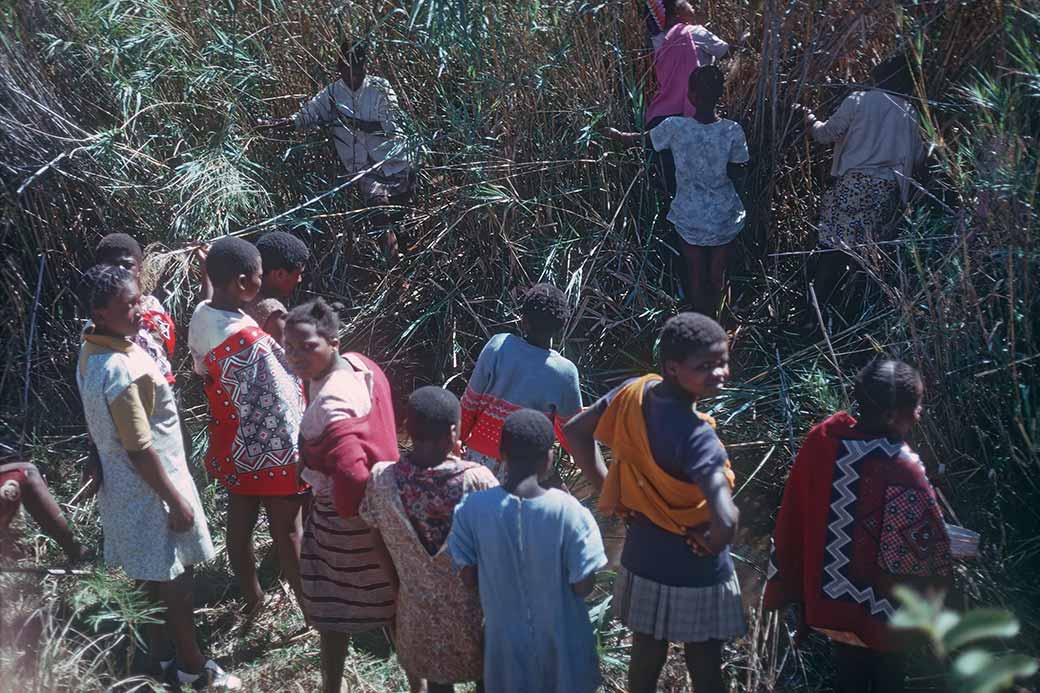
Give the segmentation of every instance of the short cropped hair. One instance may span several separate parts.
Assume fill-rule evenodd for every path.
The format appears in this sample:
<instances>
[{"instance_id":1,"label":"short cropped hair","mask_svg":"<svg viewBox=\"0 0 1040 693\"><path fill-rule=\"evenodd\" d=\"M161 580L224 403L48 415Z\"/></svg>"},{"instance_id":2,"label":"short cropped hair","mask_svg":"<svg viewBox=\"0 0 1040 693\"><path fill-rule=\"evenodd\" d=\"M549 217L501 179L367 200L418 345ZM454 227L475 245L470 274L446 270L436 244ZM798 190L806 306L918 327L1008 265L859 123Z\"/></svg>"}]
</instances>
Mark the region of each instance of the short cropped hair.
<instances>
[{"instance_id":1,"label":"short cropped hair","mask_svg":"<svg viewBox=\"0 0 1040 693\"><path fill-rule=\"evenodd\" d=\"M923 393L923 382L917 370L901 361L877 357L857 373L854 385L854 396L858 404L861 415L876 416L914 408L920 403Z\"/></svg>"},{"instance_id":2,"label":"short cropped hair","mask_svg":"<svg viewBox=\"0 0 1040 693\"><path fill-rule=\"evenodd\" d=\"M339 50L339 57L341 61L348 65L363 65L367 64L369 48L367 42L363 40L355 41L348 38L341 42Z\"/></svg>"},{"instance_id":3,"label":"short cropped hair","mask_svg":"<svg viewBox=\"0 0 1040 693\"><path fill-rule=\"evenodd\" d=\"M316 333L328 341L338 339L340 322L339 314L334 307L319 297L292 309L286 317L286 327L296 324L309 324L314 325Z\"/></svg>"},{"instance_id":4,"label":"short cropped hair","mask_svg":"<svg viewBox=\"0 0 1040 693\"><path fill-rule=\"evenodd\" d=\"M728 342L728 336L723 328L714 320L704 315L691 312L683 312L669 319L661 330L659 351L662 367L665 362L680 362L720 342Z\"/></svg>"},{"instance_id":5,"label":"short cropped hair","mask_svg":"<svg viewBox=\"0 0 1040 693\"><path fill-rule=\"evenodd\" d=\"M261 236L255 244L261 256L263 270L265 274L272 271L281 269L291 271L295 271L303 269L310 255L307 245L301 240L292 234L280 231L274 231Z\"/></svg>"},{"instance_id":6,"label":"short cropped hair","mask_svg":"<svg viewBox=\"0 0 1040 693\"><path fill-rule=\"evenodd\" d=\"M461 408L457 396L442 387L430 385L422 387L413 392L407 401L407 428L413 439L424 440L441 438L448 435L452 426L457 426L461 419Z\"/></svg>"},{"instance_id":7,"label":"short cropped hair","mask_svg":"<svg viewBox=\"0 0 1040 693\"><path fill-rule=\"evenodd\" d=\"M88 312L105 308L115 296L127 286L134 284L134 276L130 271L118 265L98 264L90 268L83 276L81 282L81 295L84 306Z\"/></svg>"},{"instance_id":8,"label":"short cropped hair","mask_svg":"<svg viewBox=\"0 0 1040 693\"><path fill-rule=\"evenodd\" d=\"M524 468L533 474L533 466L541 461L554 444L554 431L552 423L544 413L530 409L521 409L508 416L503 425L501 437L501 451L508 464L515 468L519 465L531 465Z\"/></svg>"},{"instance_id":9,"label":"short cropped hair","mask_svg":"<svg viewBox=\"0 0 1040 693\"><path fill-rule=\"evenodd\" d=\"M131 236L125 233L112 233L103 237L95 248L94 261L99 264L114 264L122 257L129 256L140 262L143 257L143 252L139 243Z\"/></svg>"},{"instance_id":10,"label":"short cropped hair","mask_svg":"<svg viewBox=\"0 0 1040 693\"><path fill-rule=\"evenodd\" d=\"M528 322L534 330L546 334L553 334L559 332L565 325L569 317L569 308L566 296L559 288L547 283L538 283L527 290L521 300L520 313Z\"/></svg>"},{"instance_id":11,"label":"short cropped hair","mask_svg":"<svg viewBox=\"0 0 1040 693\"><path fill-rule=\"evenodd\" d=\"M717 66L710 64L699 67L691 72L688 81L688 87L701 97L717 101L721 98L724 92L725 79L721 71Z\"/></svg>"},{"instance_id":12,"label":"short cropped hair","mask_svg":"<svg viewBox=\"0 0 1040 693\"><path fill-rule=\"evenodd\" d=\"M214 242L211 246L205 261L206 271L214 285L224 286L239 276L252 274L261 268L261 257L259 252L253 244L243 239L235 237L224 237Z\"/></svg>"}]
</instances>

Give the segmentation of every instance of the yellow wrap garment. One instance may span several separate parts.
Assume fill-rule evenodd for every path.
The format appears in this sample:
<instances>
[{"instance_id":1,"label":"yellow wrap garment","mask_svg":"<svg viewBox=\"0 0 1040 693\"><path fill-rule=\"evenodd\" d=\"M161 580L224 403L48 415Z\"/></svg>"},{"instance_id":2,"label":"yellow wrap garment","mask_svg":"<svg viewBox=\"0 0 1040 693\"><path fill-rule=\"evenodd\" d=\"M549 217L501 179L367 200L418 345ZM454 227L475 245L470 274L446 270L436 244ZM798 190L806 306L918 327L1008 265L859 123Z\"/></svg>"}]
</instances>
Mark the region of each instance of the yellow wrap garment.
<instances>
[{"instance_id":1,"label":"yellow wrap garment","mask_svg":"<svg viewBox=\"0 0 1040 693\"><path fill-rule=\"evenodd\" d=\"M634 511L642 514L659 527L676 534L685 535L686 529L710 522L710 515L704 495L698 485L682 481L670 475L653 460L642 404L647 383L662 380L661 376L649 374L626 385L618 392L597 425L594 437L612 449L616 461L609 468L599 501L599 510L606 515L624 515ZM732 490L735 479L728 459L725 465L725 474ZM710 416L691 411L715 428L715 421Z\"/></svg>"}]
</instances>

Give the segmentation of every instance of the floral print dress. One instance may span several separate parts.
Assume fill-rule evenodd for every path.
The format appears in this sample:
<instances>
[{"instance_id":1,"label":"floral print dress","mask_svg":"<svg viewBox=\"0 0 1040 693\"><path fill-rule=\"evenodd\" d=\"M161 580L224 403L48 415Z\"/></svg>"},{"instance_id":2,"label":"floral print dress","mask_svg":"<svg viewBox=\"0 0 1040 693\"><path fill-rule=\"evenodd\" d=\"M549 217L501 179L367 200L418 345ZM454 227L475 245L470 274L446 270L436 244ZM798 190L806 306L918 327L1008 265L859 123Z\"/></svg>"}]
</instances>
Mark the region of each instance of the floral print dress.
<instances>
[{"instance_id":1,"label":"floral print dress","mask_svg":"<svg viewBox=\"0 0 1040 693\"><path fill-rule=\"evenodd\" d=\"M451 683L480 680L483 669L483 616L478 592L465 586L454 568L446 543L455 506L466 494L499 485L490 470L479 464L452 458L433 468L424 468L411 464L405 456L400 463L379 463L373 470L359 514L369 525L379 530L396 567L400 583L396 615L398 656L404 669L411 674L438 683Z\"/></svg>"},{"instance_id":2,"label":"floral print dress","mask_svg":"<svg viewBox=\"0 0 1040 693\"><path fill-rule=\"evenodd\" d=\"M671 150L675 161L676 190L667 218L675 227L682 240L689 245L709 247L725 245L733 241L744 226L746 213L741 200L728 174L727 164L742 164L749 161L749 153L744 133L740 125L732 120L721 119L709 124L702 123L691 117L674 116L666 119L650 131L651 143L656 151Z\"/></svg>"}]
</instances>

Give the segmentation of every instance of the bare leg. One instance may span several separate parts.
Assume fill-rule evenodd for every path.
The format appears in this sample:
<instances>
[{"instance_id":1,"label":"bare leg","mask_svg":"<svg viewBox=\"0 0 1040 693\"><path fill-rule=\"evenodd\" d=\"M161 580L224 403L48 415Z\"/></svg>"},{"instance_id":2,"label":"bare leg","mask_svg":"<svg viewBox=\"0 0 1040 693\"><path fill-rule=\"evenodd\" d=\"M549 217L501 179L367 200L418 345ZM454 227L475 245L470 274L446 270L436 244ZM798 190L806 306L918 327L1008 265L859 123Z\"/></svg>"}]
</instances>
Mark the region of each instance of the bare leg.
<instances>
[{"instance_id":1,"label":"bare leg","mask_svg":"<svg viewBox=\"0 0 1040 693\"><path fill-rule=\"evenodd\" d=\"M731 252L732 244L727 244L710 248L708 253L709 265L705 293L705 308L711 312L702 311L706 315L714 318L718 316L726 288L726 272Z\"/></svg>"},{"instance_id":2,"label":"bare leg","mask_svg":"<svg viewBox=\"0 0 1040 693\"><path fill-rule=\"evenodd\" d=\"M162 661L173 659L175 654L173 644L169 637L169 633L164 614L162 623L148 623L145 628L145 635L148 646L148 659L147 670L149 674L159 673ZM158 583L150 581L138 581L137 586L146 596L151 603L161 603L158 591Z\"/></svg>"},{"instance_id":3,"label":"bare leg","mask_svg":"<svg viewBox=\"0 0 1040 693\"><path fill-rule=\"evenodd\" d=\"M347 649L349 641L349 635L343 633L320 631L320 649L322 680L322 693L341 693L342 680Z\"/></svg>"},{"instance_id":4,"label":"bare leg","mask_svg":"<svg viewBox=\"0 0 1040 693\"><path fill-rule=\"evenodd\" d=\"M685 661L693 682L693 688L698 693L725 693L721 672L722 666L722 640L709 640L705 642L685 644Z\"/></svg>"},{"instance_id":5,"label":"bare leg","mask_svg":"<svg viewBox=\"0 0 1040 693\"><path fill-rule=\"evenodd\" d=\"M644 634L634 633L628 675L629 693L655 693L660 675L667 658L669 643Z\"/></svg>"},{"instance_id":6,"label":"bare leg","mask_svg":"<svg viewBox=\"0 0 1040 693\"><path fill-rule=\"evenodd\" d=\"M708 256L706 247L691 245L680 239L682 250L686 265L687 275L687 302L692 309L698 312L704 312L705 299L708 264Z\"/></svg>"},{"instance_id":7,"label":"bare leg","mask_svg":"<svg viewBox=\"0 0 1040 693\"><path fill-rule=\"evenodd\" d=\"M175 646L179 669L185 673L196 674L201 673L207 660L200 650L196 638L194 619L193 588L193 569L189 567L180 576L170 581L157 583L158 597L166 609L166 623L169 636Z\"/></svg>"},{"instance_id":8,"label":"bare leg","mask_svg":"<svg viewBox=\"0 0 1040 693\"><path fill-rule=\"evenodd\" d=\"M275 545L282 575L289 582L298 604L302 606L303 594L300 573L300 555L302 536L302 508L305 498L302 494L285 497L268 497L263 501L267 510L271 537Z\"/></svg>"},{"instance_id":9,"label":"bare leg","mask_svg":"<svg viewBox=\"0 0 1040 693\"><path fill-rule=\"evenodd\" d=\"M261 503L261 497L230 494L228 510L226 541L229 559L233 571L237 577L247 612L251 612L263 601L263 592L259 583L253 546L253 533L257 520Z\"/></svg>"},{"instance_id":10,"label":"bare leg","mask_svg":"<svg viewBox=\"0 0 1040 693\"><path fill-rule=\"evenodd\" d=\"M25 462L0 465L0 472L21 470L25 477L25 483L21 485L21 500L26 510L39 525L45 534L56 541L70 560L77 560L83 556L84 549L76 540L60 509L35 465Z\"/></svg>"}]
</instances>

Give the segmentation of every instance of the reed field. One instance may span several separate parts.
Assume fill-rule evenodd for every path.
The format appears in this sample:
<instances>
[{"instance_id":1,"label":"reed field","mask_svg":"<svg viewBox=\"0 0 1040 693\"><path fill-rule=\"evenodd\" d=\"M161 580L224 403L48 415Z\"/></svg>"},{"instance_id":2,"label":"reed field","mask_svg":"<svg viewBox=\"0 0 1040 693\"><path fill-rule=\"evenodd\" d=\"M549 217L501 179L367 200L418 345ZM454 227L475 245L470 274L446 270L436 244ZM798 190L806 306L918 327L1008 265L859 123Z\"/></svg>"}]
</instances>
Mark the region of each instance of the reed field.
<instances>
[{"instance_id":1,"label":"reed field","mask_svg":"<svg viewBox=\"0 0 1040 693\"><path fill-rule=\"evenodd\" d=\"M218 550L223 549L224 494L201 468L207 406L185 345L187 322L198 295L196 244L230 234L253 239L277 227L307 239L313 254L298 300L316 294L344 304L344 343L381 363L400 401L418 385L438 382L460 394L487 337L515 327L518 292L540 280L564 287L574 312L559 349L579 366L587 403L627 377L653 368L654 334L682 306L678 245L641 153L604 140L598 127L639 128L653 79L643 23L633 0L378 0L355 2L280 0L1 0L0 7L1 293L8 316L0 333L0 442L20 448L43 470L81 538L100 544L98 510L78 493L87 440L73 371L85 316L77 301L77 282L102 234L124 230L149 245L144 278L179 323L177 367L184 416L195 437L195 472ZM954 605L1007 607L1023 620L1023 634L1008 646L1035 655L1040 649L1040 305L1037 193L1040 176L1040 3L987 0L703 0L697 4L715 33L739 47L720 64L727 77L726 116L742 123L752 152L744 200L750 218L734 254L726 319L733 332L733 380L723 396L706 403L733 458L744 527L735 547L752 633L726 650L735 691L824 691L826 648L817 644L795 653L783 617L758 611L769 536L789 465L808 427L847 403L853 373L879 352L915 363L927 380L926 413L911 442L928 467L950 521L983 534L980 560L959 565ZM818 314L807 292L806 266L831 151L809 141L794 103L808 104L823 118L881 60L898 51L914 56L917 104L930 150L929 171L885 242L863 249L865 301L853 311ZM58 548L25 520L16 558L3 562L0 689L16 691L150 690L147 680L131 678L142 626L154 615L123 579L97 565L84 577L46 577L22 570L61 563ZM273 133L252 128L258 118L289 115L333 78L337 45L345 37L368 37L372 47L369 72L389 79L399 96L410 142L423 160L415 205L400 211L401 262L388 267L369 219L325 132ZM270 578L268 610L253 623L240 617L235 583L222 552L198 577L198 621L211 653L256 691L309 691L319 683L317 635L300 632L303 621L287 590ZM408 690L386 638L378 633L355 642L346 674L355 691ZM610 572L592 599L607 690L623 691L629 640L610 613ZM662 676L662 691L691 691L678 655ZM916 690L938 690L939 673L922 664L913 681ZM564 456L559 469L581 499L590 496Z\"/></svg>"}]
</instances>

